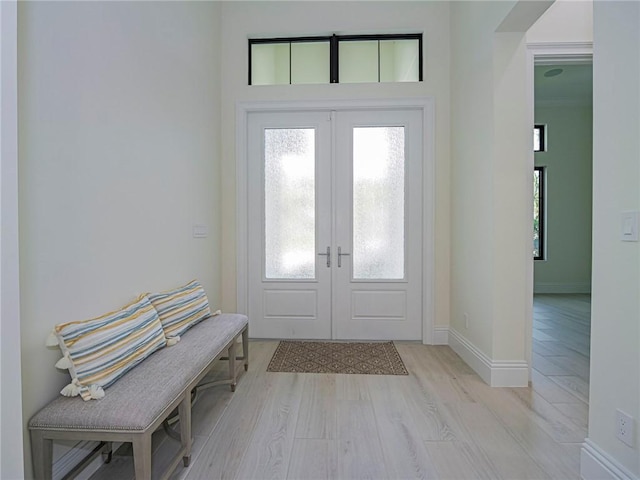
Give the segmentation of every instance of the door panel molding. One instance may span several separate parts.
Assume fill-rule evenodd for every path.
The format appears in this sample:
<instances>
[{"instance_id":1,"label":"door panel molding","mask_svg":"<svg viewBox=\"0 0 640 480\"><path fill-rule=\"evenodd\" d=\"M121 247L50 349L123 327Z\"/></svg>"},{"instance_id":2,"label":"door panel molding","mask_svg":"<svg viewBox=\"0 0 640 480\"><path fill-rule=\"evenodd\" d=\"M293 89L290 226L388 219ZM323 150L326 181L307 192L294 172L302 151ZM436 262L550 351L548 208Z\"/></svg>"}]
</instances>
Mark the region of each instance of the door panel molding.
<instances>
[{"instance_id":1,"label":"door panel molding","mask_svg":"<svg viewBox=\"0 0 640 480\"><path fill-rule=\"evenodd\" d=\"M423 152L422 165L423 174L422 183L422 267L422 343L432 344L435 313L435 145L435 124L434 101L433 97L412 97L408 98L362 100L265 101L241 102L236 103L236 248L237 312L248 313L248 256L249 252L248 229L249 210L248 199L248 121L250 113L259 112L281 113L313 110L331 115L331 111L367 111L383 109L416 109L421 111L422 119Z\"/></svg>"}]
</instances>

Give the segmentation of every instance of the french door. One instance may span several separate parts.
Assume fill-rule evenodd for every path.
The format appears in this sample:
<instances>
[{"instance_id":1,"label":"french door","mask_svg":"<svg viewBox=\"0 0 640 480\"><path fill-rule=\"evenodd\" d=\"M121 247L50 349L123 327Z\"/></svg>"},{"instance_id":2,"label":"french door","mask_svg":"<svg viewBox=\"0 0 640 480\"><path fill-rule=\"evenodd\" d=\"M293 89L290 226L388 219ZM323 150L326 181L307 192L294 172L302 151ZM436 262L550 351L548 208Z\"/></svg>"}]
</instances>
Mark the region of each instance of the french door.
<instances>
[{"instance_id":1,"label":"french door","mask_svg":"<svg viewBox=\"0 0 640 480\"><path fill-rule=\"evenodd\" d=\"M248 269L248 314L253 338L420 340L422 335L422 112L417 109L379 109L356 111L262 112L250 113L248 119Z\"/></svg>"}]
</instances>

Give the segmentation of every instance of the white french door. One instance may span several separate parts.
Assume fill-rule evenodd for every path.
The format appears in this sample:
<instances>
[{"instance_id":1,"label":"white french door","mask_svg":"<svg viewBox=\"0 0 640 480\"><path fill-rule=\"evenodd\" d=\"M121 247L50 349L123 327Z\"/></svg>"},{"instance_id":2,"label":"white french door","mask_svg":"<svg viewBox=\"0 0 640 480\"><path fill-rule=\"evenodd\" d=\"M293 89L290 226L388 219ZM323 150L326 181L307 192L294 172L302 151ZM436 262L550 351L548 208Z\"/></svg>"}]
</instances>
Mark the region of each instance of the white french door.
<instances>
[{"instance_id":1,"label":"white french door","mask_svg":"<svg viewBox=\"0 0 640 480\"><path fill-rule=\"evenodd\" d=\"M327 113L253 113L248 117L248 315L251 320L251 336L259 338L331 338L331 257L316 255L327 251L321 249L331 246L331 124Z\"/></svg>"},{"instance_id":2,"label":"white french door","mask_svg":"<svg viewBox=\"0 0 640 480\"><path fill-rule=\"evenodd\" d=\"M248 117L247 176L248 196L248 314L253 338L416 340L422 339L422 111L414 109L356 111L264 112L250 113Z\"/></svg>"}]
</instances>

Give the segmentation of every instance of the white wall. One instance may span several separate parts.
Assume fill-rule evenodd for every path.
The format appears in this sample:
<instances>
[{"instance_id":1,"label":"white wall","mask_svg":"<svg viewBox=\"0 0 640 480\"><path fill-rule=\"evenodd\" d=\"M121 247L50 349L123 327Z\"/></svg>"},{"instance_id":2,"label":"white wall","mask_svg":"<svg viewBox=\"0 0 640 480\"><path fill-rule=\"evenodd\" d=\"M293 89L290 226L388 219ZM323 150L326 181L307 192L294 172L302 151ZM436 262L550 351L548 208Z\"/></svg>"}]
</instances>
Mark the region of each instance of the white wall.
<instances>
[{"instance_id":1,"label":"white wall","mask_svg":"<svg viewBox=\"0 0 640 480\"><path fill-rule=\"evenodd\" d=\"M533 43L580 43L593 41L593 0L556 0L553 4L527 32L527 43Z\"/></svg>"},{"instance_id":2,"label":"white wall","mask_svg":"<svg viewBox=\"0 0 640 480\"><path fill-rule=\"evenodd\" d=\"M596 1L594 7L594 66L593 211L593 277L589 433L589 439L605 454L634 477L640 477L640 371L640 243L620 241L621 211L640 210L640 32L640 2L604 2ZM634 448L628 447L614 437L615 412L618 408L635 417L636 433ZM585 478L596 478L587 475L584 469L582 473Z\"/></svg>"},{"instance_id":3,"label":"white wall","mask_svg":"<svg viewBox=\"0 0 640 480\"><path fill-rule=\"evenodd\" d=\"M486 354L492 354L492 246L493 200L491 195L493 154L493 37L495 29L512 5L495 3L489 8L480 3L454 2L451 8L451 131L456 132L451 138L451 171L452 199L451 208L452 222L451 279L451 319L450 328L460 333ZM469 315L469 329L465 327L464 312Z\"/></svg>"},{"instance_id":4,"label":"white wall","mask_svg":"<svg viewBox=\"0 0 640 480\"><path fill-rule=\"evenodd\" d=\"M535 110L535 123L547 124L548 151L535 153L535 166L545 166L547 180L546 259L535 261L534 292L549 293L589 293L591 285L592 180L592 105L580 106L563 105L559 106L537 106Z\"/></svg>"},{"instance_id":5,"label":"white wall","mask_svg":"<svg viewBox=\"0 0 640 480\"><path fill-rule=\"evenodd\" d=\"M236 214L235 107L237 101L264 100L279 100L364 99L425 96L434 96L436 108L436 137L425 142L435 142L436 197L435 228L436 325L447 325L449 317L449 195L449 3L443 2L225 2L222 8L222 36L224 43L222 70L223 114L222 136L224 140L222 160L222 188L223 258L222 269L224 281L222 287L223 309L236 309ZM424 83L294 85L290 86L247 86L247 38L254 36L263 37L360 33L392 33L399 32L424 32Z\"/></svg>"},{"instance_id":6,"label":"white wall","mask_svg":"<svg viewBox=\"0 0 640 480\"><path fill-rule=\"evenodd\" d=\"M531 301L527 296L527 265L531 260L532 225L530 218L523 214L528 211L532 198L522 194L531 188L531 173L526 167L530 149L531 135L527 114L526 93L526 51L523 32L496 34L494 40L493 130L494 148L492 192L493 190L493 236L492 245L494 258L492 266L493 280L493 350L491 358L495 361L521 362L517 377L519 385L526 385L528 380L525 370L525 315L527 303Z\"/></svg>"},{"instance_id":7,"label":"white wall","mask_svg":"<svg viewBox=\"0 0 640 480\"><path fill-rule=\"evenodd\" d=\"M523 33L494 33L514 6L514 2L453 2L451 8L452 98L452 152L452 215L451 330L453 335L467 345L464 349L456 348L486 380L493 384L526 384L525 344L524 337L526 302L527 239L531 228L527 220L528 200L524 192L528 191L527 150L530 144L526 107L526 59ZM492 372L483 372L466 353L472 351L487 366L508 363L517 367L501 379L492 377ZM469 320L466 327L465 313Z\"/></svg>"},{"instance_id":8,"label":"white wall","mask_svg":"<svg viewBox=\"0 0 640 480\"><path fill-rule=\"evenodd\" d=\"M20 326L18 256L18 245L17 138L17 11L16 2L0 2L0 208L0 371L2 381L0 385L0 479L20 479L24 476L23 463L20 350Z\"/></svg>"},{"instance_id":9,"label":"white wall","mask_svg":"<svg viewBox=\"0 0 640 480\"><path fill-rule=\"evenodd\" d=\"M18 9L20 198L20 220L23 387L24 423L39 408L51 400L68 380L68 374L53 368L60 353L44 347L45 338L56 323L92 317L119 308L142 292L175 287L194 278L200 279L214 309L220 304L220 207L220 104L220 3L108 2L20 2ZM209 238L192 239L192 226L197 223L209 226ZM30 457L26 455L27 473L31 470Z\"/></svg>"}]
</instances>

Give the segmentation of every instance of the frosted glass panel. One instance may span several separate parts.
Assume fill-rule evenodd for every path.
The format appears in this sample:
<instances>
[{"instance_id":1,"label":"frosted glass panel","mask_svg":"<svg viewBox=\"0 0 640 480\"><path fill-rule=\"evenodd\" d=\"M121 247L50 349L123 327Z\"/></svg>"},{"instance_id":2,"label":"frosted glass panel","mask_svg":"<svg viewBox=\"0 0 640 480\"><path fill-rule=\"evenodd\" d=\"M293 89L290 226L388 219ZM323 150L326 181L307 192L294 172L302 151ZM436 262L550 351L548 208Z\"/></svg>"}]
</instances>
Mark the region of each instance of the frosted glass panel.
<instances>
[{"instance_id":1,"label":"frosted glass panel","mask_svg":"<svg viewBox=\"0 0 640 480\"><path fill-rule=\"evenodd\" d=\"M405 150L404 127L356 127L353 132L353 279L403 279L405 262L404 244L405 188Z\"/></svg>"},{"instance_id":2,"label":"frosted glass panel","mask_svg":"<svg viewBox=\"0 0 640 480\"><path fill-rule=\"evenodd\" d=\"M315 130L310 128L304 129L265 129L265 276L270 279L315 279Z\"/></svg>"},{"instance_id":3,"label":"frosted glass panel","mask_svg":"<svg viewBox=\"0 0 640 480\"><path fill-rule=\"evenodd\" d=\"M353 83L378 82L378 40L372 41L344 41L339 43L339 79L340 83Z\"/></svg>"},{"instance_id":4,"label":"frosted glass panel","mask_svg":"<svg viewBox=\"0 0 640 480\"><path fill-rule=\"evenodd\" d=\"M253 44L251 47L251 81L252 85L263 85L286 84L290 84L290 47L289 43L272 43L268 44Z\"/></svg>"},{"instance_id":5,"label":"frosted glass panel","mask_svg":"<svg viewBox=\"0 0 640 480\"><path fill-rule=\"evenodd\" d=\"M291 44L291 84L309 84L330 83L330 46L329 42L297 42Z\"/></svg>"},{"instance_id":6,"label":"frosted glass panel","mask_svg":"<svg viewBox=\"0 0 640 480\"><path fill-rule=\"evenodd\" d=\"M419 81L419 44L418 40L410 39L412 40L380 40L380 82L415 82Z\"/></svg>"}]
</instances>

